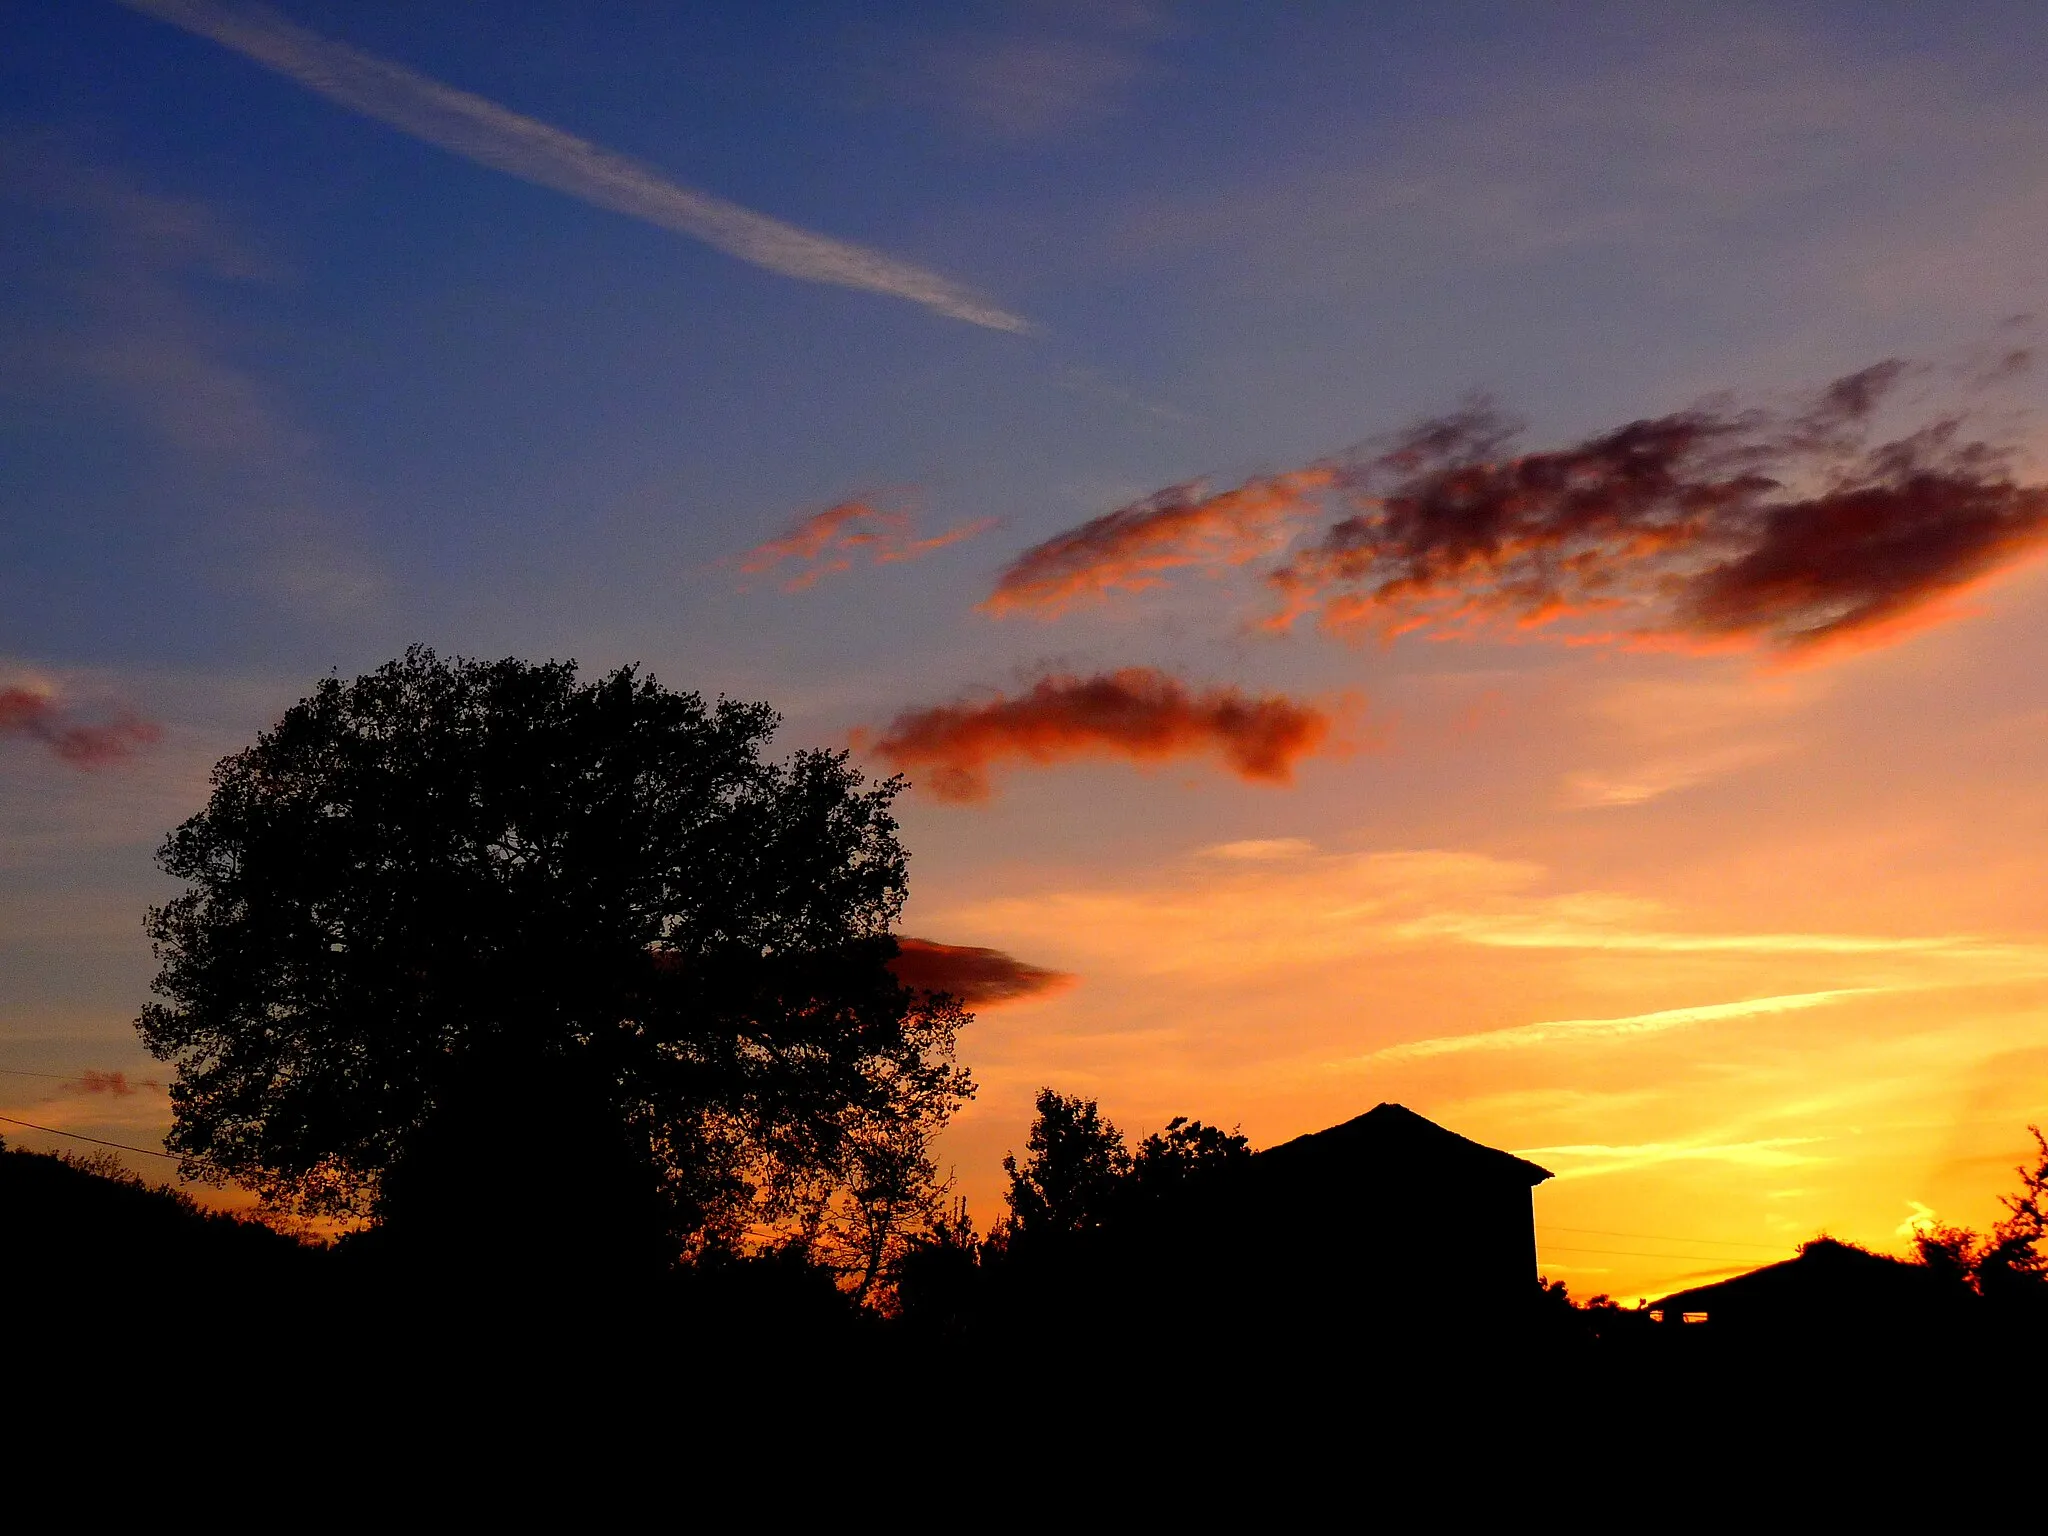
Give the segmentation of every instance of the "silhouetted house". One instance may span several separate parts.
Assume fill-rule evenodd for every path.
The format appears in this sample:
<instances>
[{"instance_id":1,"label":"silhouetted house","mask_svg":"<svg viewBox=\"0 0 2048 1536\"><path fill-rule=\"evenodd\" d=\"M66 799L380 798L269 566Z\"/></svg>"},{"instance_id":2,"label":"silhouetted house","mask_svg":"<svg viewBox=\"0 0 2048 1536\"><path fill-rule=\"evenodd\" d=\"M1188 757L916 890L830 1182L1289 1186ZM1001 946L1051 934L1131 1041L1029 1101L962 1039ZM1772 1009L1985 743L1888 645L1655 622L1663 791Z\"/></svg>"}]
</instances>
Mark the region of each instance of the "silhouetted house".
<instances>
[{"instance_id":1,"label":"silhouetted house","mask_svg":"<svg viewBox=\"0 0 2048 1536\"><path fill-rule=\"evenodd\" d=\"M1252 1183L1267 1241L1304 1290L1332 1289L1408 1306L1470 1313L1523 1307L1534 1293L1537 1271L1531 1190L1552 1174L1529 1161L1465 1138L1398 1104L1384 1103L1350 1121L1273 1147L1252 1158Z\"/></svg>"},{"instance_id":2,"label":"silhouetted house","mask_svg":"<svg viewBox=\"0 0 2048 1536\"><path fill-rule=\"evenodd\" d=\"M1956 1282L1925 1267L1828 1238L1805 1243L1798 1256L1733 1278L1678 1292L1650 1304L1654 1319L1673 1326L1698 1326L1716 1336L1801 1337L1887 1333L1950 1324L1962 1315L1974 1295Z\"/></svg>"},{"instance_id":3,"label":"silhouetted house","mask_svg":"<svg viewBox=\"0 0 2048 1536\"><path fill-rule=\"evenodd\" d=\"M1145 1245L1180 1277L1181 1285L1153 1287L1158 1299L1174 1293L1198 1308L1204 1327L1271 1341L1398 1339L1410 1321L1455 1322L1461 1330L1482 1329L1524 1317L1538 1295L1531 1189L1551 1174L1533 1163L1464 1138L1397 1104L1384 1103L1355 1119L1256 1153L1228 1182L1207 1188L1181 1206L1155 1238L1167 1239L1164 1249Z\"/></svg>"}]
</instances>

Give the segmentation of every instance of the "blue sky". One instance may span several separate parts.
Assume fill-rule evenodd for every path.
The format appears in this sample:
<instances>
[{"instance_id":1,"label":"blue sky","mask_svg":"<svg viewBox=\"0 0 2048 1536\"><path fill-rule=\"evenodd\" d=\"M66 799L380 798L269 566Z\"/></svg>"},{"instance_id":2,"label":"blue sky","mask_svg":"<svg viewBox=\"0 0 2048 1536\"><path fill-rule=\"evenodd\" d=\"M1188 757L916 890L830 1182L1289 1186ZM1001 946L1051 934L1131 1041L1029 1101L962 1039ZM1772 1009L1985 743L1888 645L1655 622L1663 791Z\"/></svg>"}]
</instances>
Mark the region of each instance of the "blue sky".
<instances>
[{"instance_id":1,"label":"blue sky","mask_svg":"<svg viewBox=\"0 0 2048 1536\"><path fill-rule=\"evenodd\" d=\"M2025 13L1889 8L1701 12L1634 7L892 8L882 23L841 7L616 7L599 26L574 6L297 6L291 18L768 213L938 269L1032 319L1033 336L986 334L887 299L778 278L672 234L484 168L343 110L211 43L112 4L9 6L10 329L23 353L6 426L13 492L9 649L77 663L217 663L262 649L301 667L355 662L425 630L461 647L547 646L724 664L725 594L700 568L769 534L797 509L877 490L915 498L936 516L1001 516L1003 534L948 558L971 565L1157 483L1299 461L1487 387L1542 424L1573 430L1763 376L1797 383L1890 352L1949 345L2028 302L2017 272L1955 292L1916 273L2025 201L2012 161L2033 152ZM180 420L197 373L245 403L239 422ZM847 626L780 610L758 623L843 655ZM117 332L130 358L80 364Z\"/></svg>"},{"instance_id":2,"label":"blue sky","mask_svg":"<svg viewBox=\"0 0 2048 1536\"><path fill-rule=\"evenodd\" d=\"M1154 666L1195 682L1365 699L1356 753L1305 768L1292 790L1097 762L1021 774L987 807L907 803L922 914L964 941L1029 948L974 902L1119 882L1150 892L1198 846L1287 838L1535 861L1573 889L1743 899L1699 861L1838 805L1849 842L1901 813L1878 782L1756 776L1756 763L1868 761L1864 724L1972 699L1974 728L2038 713L2024 607L1963 628L1817 682L1745 683L1708 662L1614 661L1531 647L1320 646L1219 624L1201 583L1054 625L975 612L997 570L1025 547L1167 485L1206 476L1217 486L1302 465L1487 390L1551 441L1729 392L1771 402L1888 355L1967 360L2040 305L2048 211L2048 125L2037 104L2048 29L2025 5L623 5L290 2L270 14L628 158L679 185L932 274L1029 323L1021 333L974 324L901 296L803 280L451 152L342 106L212 40L110 0L3 0L0 19L0 676L54 692L94 719L131 709L164 724L158 747L86 772L17 737L0 741L0 1066L143 1065L127 1031L150 972L139 908L163 892L148 851L204 794L204 772L328 670L364 671L418 640L450 652L644 662L667 682L776 701L792 742L839 742L910 707L1064 671ZM961 1155L979 1169L1016 1135L1033 1076L1066 1072L1135 1122L1181 1107L1277 1133L1329 1106L1259 1076L1268 1057L1170 1042L1155 1057L1096 1050L1149 982L1085 974L1074 994L984 1020L985 1104ZM737 570L748 550L849 499L907 512L921 535L990 519L992 528L916 560L834 574L797 593ZM1896 873L1888 921L1961 890L1961 854ZM1602 751L1638 775L1642 822L1590 824ZM2031 383L1997 405L2020 447L2033 447ZM1975 783L1970 764L1933 756L1901 780ZM1968 631L1981 645L1928 682L1929 658ZM1706 982L1626 1006L1720 1004ZM1516 1136L1515 1111L1441 1091ZM1341 966L1318 997L1370 989Z\"/></svg>"}]
</instances>

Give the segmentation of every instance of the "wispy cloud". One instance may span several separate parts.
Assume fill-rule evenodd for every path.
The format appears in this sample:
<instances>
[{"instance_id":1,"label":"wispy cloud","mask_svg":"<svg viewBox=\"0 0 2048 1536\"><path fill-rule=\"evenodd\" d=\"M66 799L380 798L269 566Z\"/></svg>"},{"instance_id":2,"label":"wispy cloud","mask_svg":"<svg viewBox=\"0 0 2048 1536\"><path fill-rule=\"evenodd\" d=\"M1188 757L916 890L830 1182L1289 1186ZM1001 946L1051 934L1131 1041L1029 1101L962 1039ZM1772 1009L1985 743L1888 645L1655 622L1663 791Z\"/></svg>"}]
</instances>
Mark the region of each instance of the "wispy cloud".
<instances>
[{"instance_id":1,"label":"wispy cloud","mask_svg":"<svg viewBox=\"0 0 2048 1536\"><path fill-rule=\"evenodd\" d=\"M1960 961L2012 979L2048 974L2048 945L2005 942L1968 935L1936 936L1893 936L1797 932L1677 932L1639 926L1631 903L1610 900L1596 896L1553 898L1524 910L1439 912L1395 925L1390 934L1407 941L1453 940L1492 948L1740 956L1862 956Z\"/></svg>"},{"instance_id":2,"label":"wispy cloud","mask_svg":"<svg viewBox=\"0 0 2048 1536\"><path fill-rule=\"evenodd\" d=\"M1240 566L1277 551L1292 534L1291 522L1318 510L1317 497L1339 483L1336 470L1314 465L1303 470L1252 479L1227 491L1210 493L1200 481L1177 485L1090 521L1026 550L1007 566L981 608L992 615L1028 614L1053 618L1079 603L1166 584L1165 572L1179 568Z\"/></svg>"},{"instance_id":3,"label":"wispy cloud","mask_svg":"<svg viewBox=\"0 0 2048 1536\"><path fill-rule=\"evenodd\" d=\"M1311 840L1295 837L1261 839L1245 839L1214 845L1198 850L1201 855L1240 862L1267 862L1308 857L1317 852Z\"/></svg>"},{"instance_id":4,"label":"wispy cloud","mask_svg":"<svg viewBox=\"0 0 2048 1536\"><path fill-rule=\"evenodd\" d=\"M1037 0L1025 6L953 7L965 27L931 38L928 23L916 27L924 36L892 47L882 67L891 88L932 96L956 118L980 133L1009 141L1041 140L1100 125L1129 107L1134 87L1159 71L1151 52L1169 30L1154 6L1117 0Z\"/></svg>"},{"instance_id":5,"label":"wispy cloud","mask_svg":"<svg viewBox=\"0 0 2048 1536\"><path fill-rule=\"evenodd\" d=\"M116 710L109 719L98 722L83 721L54 692L26 686L0 687L0 736L21 736L41 743L59 758L77 768L90 770L125 760L163 739L162 726L125 710Z\"/></svg>"},{"instance_id":6,"label":"wispy cloud","mask_svg":"<svg viewBox=\"0 0 2048 1536\"><path fill-rule=\"evenodd\" d=\"M1651 1035L1713 1022L1801 1011L1851 997L1866 996L1892 988L1854 987L1749 999L1737 1002L1689 1006L1611 1018L1546 1021L1469 1034L1419 1040L1385 1048L1358 1060L1362 1062L1395 1062L1476 1051L1525 1048Z\"/></svg>"},{"instance_id":7,"label":"wispy cloud","mask_svg":"<svg viewBox=\"0 0 2048 1536\"><path fill-rule=\"evenodd\" d=\"M781 582L786 592L808 589L826 576L847 571L859 560L875 566L912 561L978 535L995 526L993 517L969 521L924 538L917 537L908 511L878 508L865 501L845 501L802 519L782 534L739 556L739 570L748 576L774 573L787 564L798 568Z\"/></svg>"},{"instance_id":8,"label":"wispy cloud","mask_svg":"<svg viewBox=\"0 0 2048 1536\"><path fill-rule=\"evenodd\" d=\"M1542 865L1453 850L1321 853L1256 840L1248 847L1277 857L1242 857L1214 847L1137 883L1101 882L966 903L949 910L945 919L971 932L1008 935L1084 962L1088 974L1139 971L1153 978L1174 972L1219 995L1231 986L1265 997L1305 975L1392 975L1394 966L1441 945L1506 951L1475 969L1491 975L1504 963L1526 965L1514 975L1585 975L1579 962L1587 956L1682 957L1687 988L1714 974L1717 995L1759 998L1822 995L1849 1007L1859 995L2048 980L2048 944L1969 934L1778 931L1706 931L1685 927L1660 903L1598 889L1548 891ZM1649 1013L1566 1019L1541 1027L1648 1028L1695 1016L1684 1010L1669 1018ZM1391 1029L1375 1026L1376 1044L1401 1045ZM1360 1054L1355 1045L1327 1058L1350 1061ZM1809 977L1819 983L1779 982L1778 977ZM1500 1015L1469 1020L1482 1029Z\"/></svg>"},{"instance_id":9,"label":"wispy cloud","mask_svg":"<svg viewBox=\"0 0 2048 1536\"><path fill-rule=\"evenodd\" d=\"M1243 567L1293 541L1326 506L1334 518L1262 576L1279 607L1261 626L1278 632L1310 618L1327 634L1453 638L1543 635L1571 644L1671 650L1761 650L1789 660L1875 647L1953 615L1962 594L2048 548L2048 487L2015 481L2007 452L1967 434L1962 413L1921 414L1893 436L1877 433L1880 415L1915 368L1890 360L1836 380L1799 408L1782 411L1717 404L1627 423L1557 449L1516 452L1519 427L1482 402L1414 426L1382 450L1254 479L1221 494L1182 484L1081 525L1024 552L999 578L983 610L1055 616L1083 600L1164 585L1171 570Z\"/></svg>"},{"instance_id":10,"label":"wispy cloud","mask_svg":"<svg viewBox=\"0 0 2048 1536\"><path fill-rule=\"evenodd\" d=\"M1065 37L1012 37L960 40L936 50L934 71L945 87L944 93L961 115L1004 138L1021 140L1048 137L1082 124L1097 122L1114 112L1119 96L1137 72L1131 53L1106 41Z\"/></svg>"},{"instance_id":11,"label":"wispy cloud","mask_svg":"<svg viewBox=\"0 0 2048 1536\"><path fill-rule=\"evenodd\" d=\"M75 1085L80 1092L93 1095L104 1094L119 1098L131 1096L140 1088L161 1092L161 1085L154 1079L145 1079L131 1083L124 1072L84 1069L75 1081Z\"/></svg>"},{"instance_id":12,"label":"wispy cloud","mask_svg":"<svg viewBox=\"0 0 2048 1536\"><path fill-rule=\"evenodd\" d=\"M1692 756L1660 759L1627 770L1607 772L1581 769L1565 776L1565 804L1574 808L1588 809L1637 807L1675 792L1690 788L1777 755L1775 747L1762 743L1738 745Z\"/></svg>"},{"instance_id":13,"label":"wispy cloud","mask_svg":"<svg viewBox=\"0 0 2048 1536\"><path fill-rule=\"evenodd\" d=\"M1792 1150L1822 1142L1825 1138L1804 1136L1763 1138L1734 1142L1655 1142L1620 1145L1589 1143L1516 1149L1516 1155L1550 1166L1555 1163L1568 1164L1554 1173L1560 1181L1617 1173L1672 1162L1708 1161L1757 1168L1786 1168L1823 1161L1816 1154Z\"/></svg>"},{"instance_id":14,"label":"wispy cloud","mask_svg":"<svg viewBox=\"0 0 2048 1536\"><path fill-rule=\"evenodd\" d=\"M669 180L648 166L405 67L311 32L262 7L211 0L121 0L127 6L220 44L353 111L486 166L702 241L727 254L788 277L888 294L974 325L1014 332L1028 330L1028 323L939 274L858 245L822 236Z\"/></svg>"},{"instance_id":15,"label":"wispy cloud","mask_svg":"<svg viewBox=\"0 0 2048 1536\"><path fill-rule=\"evenodd\" d=\"M1282 695L1249 695L1229 686L1195 690L1152 668L1127 668L1087 677L1062 674L1043 677L1023 694L965 701L899 714L872 744L875 753L900 771L930 770L924 784L937 798L959 802L983 801L992 794L991 768L1007 760L1043 766L1079 757L1108 756L1144 763L1214 753L1240 779L1277 784L1289 783L1296 762L1328 746L1334 722L1327 709Z\"/></svg>"},{"instance_id":16,"label":"wispy cloud","mask_svg":"<svg viewBox=\"0 0 2048 1536\"><path fill-rule=\"evenodd\" d=\"M255 587L296 615L351 616L372 607L388 585L379 563L348 530L360 511L326 467L318 439L280 407L270 386L240 363L192 279L247 282L265 276L264 265L200 203L150 192L115 171L82 162L57 143L26 137L0 140L0 212L50 242L20 334L0 349L0 385L47 389L51 372L81 377L109 394L159 441L173 465L157 471L159 495L176 487L207 510L208 532L239 548Z\"/></svg>"}]
</instances>

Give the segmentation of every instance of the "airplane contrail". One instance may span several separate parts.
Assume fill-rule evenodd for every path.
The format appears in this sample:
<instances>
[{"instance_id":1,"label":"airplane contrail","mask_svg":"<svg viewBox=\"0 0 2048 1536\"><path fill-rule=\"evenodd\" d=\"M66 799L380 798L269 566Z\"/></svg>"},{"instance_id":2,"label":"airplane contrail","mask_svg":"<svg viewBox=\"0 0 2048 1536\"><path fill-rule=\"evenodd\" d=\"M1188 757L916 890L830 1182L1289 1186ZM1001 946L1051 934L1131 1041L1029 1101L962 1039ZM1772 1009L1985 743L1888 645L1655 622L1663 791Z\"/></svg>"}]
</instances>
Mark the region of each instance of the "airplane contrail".
<instances>
[{"instance_id":1,"label":"airplane contrail","mask_svg":"<svg viewBox=\"0 0 2048 1536\"><path fill-rule=\"evenodd\" d=\"M221 44L339 104L444 149L529 181L701 240L722 252L790 277L883 293L917 303L948 317L997 330L1025 332L1030 324L936 273L855 244L825 237L669 180L645 165L407 68L306 30L262 6L207 0L119 0L125 6Z\"/></svg>"}]
</instances>

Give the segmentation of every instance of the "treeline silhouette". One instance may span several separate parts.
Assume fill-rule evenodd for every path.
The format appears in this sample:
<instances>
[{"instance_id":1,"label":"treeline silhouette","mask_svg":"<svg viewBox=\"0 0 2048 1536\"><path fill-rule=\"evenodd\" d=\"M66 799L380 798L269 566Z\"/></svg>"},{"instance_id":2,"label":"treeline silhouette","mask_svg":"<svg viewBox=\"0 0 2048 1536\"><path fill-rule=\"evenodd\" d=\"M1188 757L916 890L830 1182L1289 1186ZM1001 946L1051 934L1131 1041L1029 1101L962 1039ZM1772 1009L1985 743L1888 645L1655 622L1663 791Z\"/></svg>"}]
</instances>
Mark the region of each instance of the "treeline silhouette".
<instances>
[{"instance_id":1,"label":"treeline silhouette","mask_svg":"<svg viewBox=\"0 0 2048 1536\"><path fill-rule=\"evenodd\" d=\"M1471 1310L1439 1244L1397 1225L1365 1248L1322 1239L1276 1252L1256 1219L1258 1158L1240 1134L1179 1117L1131 1149L1093 1101L1045 1090L1023 1154L1009 1159L1009 1207L984 1236L954 1200L869 1283L835 1246L801 1232L620 1267L616 1242L586 1266L566 1238L590 1233L590 1213L534 1204L518 1226L486 1235L458 1216L450 1225L477 1249L422 1255L374 1225L331 1242L218 1213L94 1160L0 1149L1 1281L17 1379L56 1385L83 1412L139 1396L248 1447L377 1427L373 1460L432 1446L432 1465L521 1445L548 1463L633 1456L644 1466L750 1467L796 1483L831 1466L835 1497L905 1459L999 1474L1023 1457L1034 1498L1089 1501L1111 1486L1237 1487L1267 1466L1310 1480L1369 1472L1382 1500L1398 1487L1454 1503L1503 1497L1593 1456L1599 1497L1685 1481L1700 1458L1737 1458L1721 1475L1799 1483L1933 1455L2023 1464L2038 1428L2039 1362L2048 1343L2048 1290L2038 1226L2047 1149L1992 1234L1929 1233L1911 1261L1816 1238L1794 1259L1727 1283L1764 1282L1763 1304L1743 1327L1721 1296L1703 1325L1527 1278L1524 1305ZM1371 1205L1322 1211L1326 1228L1375 1219Z\"/></svg>"},{"instance_id":2,"label":"treeline silhouette","mask_svg":"<svg viewBox=\"0 0 2048 1536\"><path fill-rule=\"evenodd\" d=\"M982 1235L962 1199L943 1207L874 1280L813 1233L794 1228L746 1249L719 1244L682 1259L601 1234L605 1221L636 1225L560 1184L517 1225L488 1229L457 1208L434 1243L418 1248L374 1223L331 1240L291 1222L206 1209L182 1191L145 1182L108 1153L51 1155L0 1146L0 1210L15 1257L7 1272L10 1293L46 1315L103 1319L146 1297L151 1307L222 1324L405 1331L409 1319L436 1332L502 1328L513 1317L524 1336L570 1338L592 1330L591 1303L645 1344L662 1331L702 1348L736 1343L774 1353L854 1346L906 1352L1057 1346L1131 1354L1148 1349L1223 1365L1233 1352L1314 1343L1388 1356L1416 1346L1429 1354L1518 1343L1568 1355L1630 1357L1833 1342L1888 1348L1904 1342L2000 1347L2048 1343L2048 1143L2033 1129L2038 1154L1989 1233L1930 1225L1903 1260L1822 1235L1800 1246L1798 1257L1656 1303L1622 1306L1604 1294L1576 1301L1562 1282L1536 1278L1522 1308L1481 1317L1430 1302L1459 1295L1461 1278L1394 1232L1380 1252L1396 1274L1349 1271L1315 1248L1329 1283L1307 1293L1298 1260L1276 1272L1244 1204L1262 1195L1246 1137L1182 1116L1132 1146L1094 1100L1041 1089L1023 1154L1006 1156L1007 1211ZM1329 1210L1333 1226L1357 1213Z\"/></svg>"},{"instance_id":3,"label":"treeline silhouette","mask_svg":"<svg viewBox=\"0 0 2048 1536\"><path fill-rule=\"evenodd\" d=\"M844 1426L851 1402L926 1405L946 1392L1083 1427L1105 1381L1146 1382L1164 1396L1143 1432L1231 1430L1236 1402L1372 1405L1383 1428L1461 1422L1477 1395L1527 1400L1527 1382L1678 1407L1739 1394L1766 1356L1894 1366L1901 1341L1967 1362L2038 1349L2048 1310L2043 1234L2048 1144L1990 1233L1929 1229L1910 1263L1827 1242L1661 1317L1537 1280L1529 1192L1548 1172L1390 1105L1273 1149L1186 1116L1132 1145L1092 1099L1042 1090L1024 1148L1006 1159L1007 1209L983 1233L938 1172L933 1141L976 1088L954 1053L967 1012L947 993L901 985L892 969L908 864L891 808L903 782L866 783L843 751L764 756L779 719L766 707L670 691L630 667L585 683L573 663L447 660L419 647L363 678L330 678L215 772L208 805L168 835L158 861L184 888L146 918L160 968L138 1028L148 1049L173 1065L171 1150L185 1177L253 1190L265 1220L222 1217L101 1161L0 1149L0 1276L21 1359L46 1376L132 1378L139 1332L160 1340L149 1368L219 1417L298 1394L388 1417L446 1402L571 1402L746 1425L803 1417Z\"/></svg>"}]
</instances>

